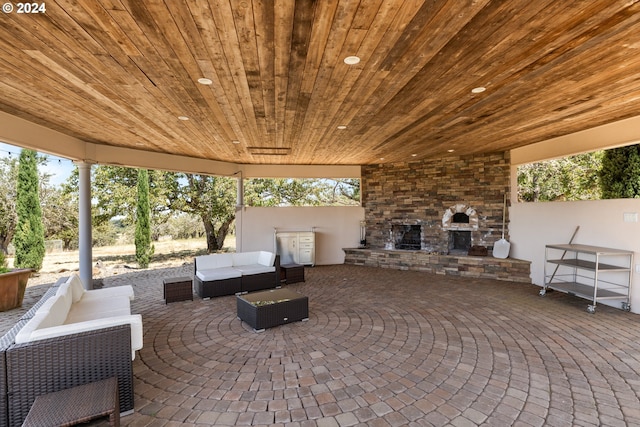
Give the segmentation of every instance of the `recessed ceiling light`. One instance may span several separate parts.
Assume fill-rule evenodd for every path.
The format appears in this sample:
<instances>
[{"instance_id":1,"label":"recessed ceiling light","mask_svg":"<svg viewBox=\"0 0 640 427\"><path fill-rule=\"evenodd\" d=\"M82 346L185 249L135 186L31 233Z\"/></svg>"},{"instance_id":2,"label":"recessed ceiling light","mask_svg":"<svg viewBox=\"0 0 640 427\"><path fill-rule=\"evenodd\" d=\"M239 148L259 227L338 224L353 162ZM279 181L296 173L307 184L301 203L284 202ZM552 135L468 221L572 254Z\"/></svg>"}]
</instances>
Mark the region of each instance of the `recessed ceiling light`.
<instances>
[{"instance_id":1,"label":"recessed ceiling light","mask_svg":"<svg viewBox=\"0 0 640 427\"><path fill-rule=\"evenodd\" d=\"M410 155L413 157L416 157L418 155L414 153Z\"/></svg>"},{"instance_id":2,"label":"recessed ceiling light","mask_svg":"<svg viewBox=\"0 0 640 427\"><path fill-rule=\"evenodd\" d=\"M189 117L185 116L178 116L178 119L182 121L188 121L189 119Z\"/></svg>"},{"instance_id":3,"label":"recessed ceiling light","mask_svg":"<svg viewBox=\"0 0 640 427\"><path fill-rule=\"evenodd\" d=\"M349 56L345 58L344 59L344 63L350 65L354 65L359 63L360 62L360 58L356 56Z\"/></svg>"},{"instance_id":4,"label":"recessed ceiling light","mask_svg":"<svg viewBox=\"0 0 640 427\"><path fill-rule=\"evenodd\" d=\"M487 89L484 87L476 87L471 90L472 93L476 94L484 92Z\"/></svg>"},{"instance_id":5,"label":"recessed ceiling light","mask_svg":"<svg viewBox=\"0 0 640 427\"><path fill-rule=\"evenodd\" d=\"M345 125L339 125L338 124L337 129L343 130L347 128L347 126Z\"/></svg>"},{"instance_id":6,"label":"recessed ceiling light","mask_svg":"<svg viewBox=\"0 0 640 427\"><path fill-rule=\"evenodd\" d=\"M206 78L199 78L198 81L198 83L205 85L210 85L214 82L210 79Z\"/></svg>"},{"instance_id":7,"label":"recessed ceiling light","mask_svg":"<svg viewBox=\"0 0 640 427\"><path fill-rule=\"evenodd\" d=\"M234 144L240 144L240 141L238 140L232 140L231 142Z\"/></svg>"},{"instance_id":8,"label":"recessed ceiling light","mask_svg":"<svg viewBox=\"0 0 640 427\"><path fill-rule=\"evenodd\" d=\"M447 152L451 153L455 151L454 149L448 149Z\"/></svg>"}]
</instances>

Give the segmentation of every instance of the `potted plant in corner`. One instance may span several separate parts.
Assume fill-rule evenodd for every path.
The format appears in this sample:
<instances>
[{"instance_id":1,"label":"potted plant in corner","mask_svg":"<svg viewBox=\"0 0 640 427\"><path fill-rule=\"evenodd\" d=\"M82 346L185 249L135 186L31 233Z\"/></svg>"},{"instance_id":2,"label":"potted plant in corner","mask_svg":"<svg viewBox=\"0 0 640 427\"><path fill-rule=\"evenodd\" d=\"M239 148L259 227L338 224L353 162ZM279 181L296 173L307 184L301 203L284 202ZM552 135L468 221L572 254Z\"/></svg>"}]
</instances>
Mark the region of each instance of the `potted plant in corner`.
<instances>
[{"instance_id":1,"label":"potted plant in corner","mask_svg":"<svg viewBox=\"0 0 640 427\"><path fill-rule=\"evenodd\" d=\"M4 252L0 248L0 313L11 309L20 307L22 304L27 282L33 270L28 268L24 269L11 269L7 268Z\"/></svg>"}]
</instances>

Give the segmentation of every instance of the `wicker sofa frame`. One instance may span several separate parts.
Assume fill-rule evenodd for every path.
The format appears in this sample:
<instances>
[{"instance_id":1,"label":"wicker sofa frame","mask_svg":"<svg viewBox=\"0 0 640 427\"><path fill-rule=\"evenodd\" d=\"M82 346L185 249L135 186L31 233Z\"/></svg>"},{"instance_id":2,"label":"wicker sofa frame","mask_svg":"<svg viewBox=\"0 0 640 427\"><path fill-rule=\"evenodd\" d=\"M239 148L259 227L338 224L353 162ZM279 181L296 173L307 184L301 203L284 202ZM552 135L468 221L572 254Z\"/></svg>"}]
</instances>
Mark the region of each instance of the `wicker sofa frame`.
<instances>
[{"instance_id":1,"label":"wicker sofa frame","mask_svg":"<svg viewBox=\"0 0 640 427\"><path fill-rule=\"evenodd\" d=\"M222 296L231 295L275 288L280 286L280 256L276 254L274 263L275 271L273 272L245 275L241 277L221 280L207 281L203 281L196 275L197 269L197 260L194 260L194 287L197 294L202 298L208 298Z\"/></svg>"},{"instance_id":2,"label":"wicker sofa frame","mask_svg":"<svg viewBox=\"0 0 640 427\"><path fill-rule=\"evenodd\" d=\"M45 299L55 294L55 288L51 288L39 302L16 323L0 340L0 427L12 427L21 425L37 396L117 376L120 401L120 413L126 413L134 410L133 373L133 363L131 359L131 330L129 325L122 325L15 345L15 336Z\"/></svg>"}]
</instances>

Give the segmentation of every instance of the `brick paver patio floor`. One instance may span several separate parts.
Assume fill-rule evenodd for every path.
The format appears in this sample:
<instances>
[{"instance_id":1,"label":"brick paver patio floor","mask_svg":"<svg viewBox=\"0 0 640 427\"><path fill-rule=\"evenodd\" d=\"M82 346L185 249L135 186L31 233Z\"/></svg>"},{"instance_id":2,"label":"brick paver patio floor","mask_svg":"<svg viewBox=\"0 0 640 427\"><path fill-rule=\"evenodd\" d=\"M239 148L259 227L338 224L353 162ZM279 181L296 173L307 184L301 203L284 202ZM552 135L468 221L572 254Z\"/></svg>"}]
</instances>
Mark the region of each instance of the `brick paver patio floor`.
<instances>
[{"instance_id":1,"label":"brick paver patio floor","mask_svg":"<svg viewBox=\"0 0 640 427\"><path fill-rule=\"evenodd\" d=\"M135 413L121 419L122 425L139 426L199 425L362 426L499 426L516 425L525 426L640 425L640 316L599 304L595 314L586 313L587 301L555 292L539 297L538 286L345 265L306 268L306 282L286 286L309 297L309 321L279 326L257 334L236 316L236 296L164 304L162 297L162 278L192 274L193 265L178 268L138 272L105 279L105 286L132 284L137 295L131 310L143 314L144 346L134 361L135 389ZM25 307L43 291L30 288ZM3 328L12 316L3 314Z\"/></svg>"}]
</instances>

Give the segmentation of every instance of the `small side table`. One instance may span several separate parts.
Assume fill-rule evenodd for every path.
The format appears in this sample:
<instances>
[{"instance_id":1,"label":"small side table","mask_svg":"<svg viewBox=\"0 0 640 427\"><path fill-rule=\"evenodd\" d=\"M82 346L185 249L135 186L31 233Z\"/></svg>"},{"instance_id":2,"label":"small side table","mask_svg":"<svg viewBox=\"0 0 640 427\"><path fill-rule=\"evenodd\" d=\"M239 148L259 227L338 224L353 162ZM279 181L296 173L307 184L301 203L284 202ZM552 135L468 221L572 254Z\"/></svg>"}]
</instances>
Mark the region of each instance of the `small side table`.
<instances>
[{"instance_id":1,"label":"small side table","mask_svg":"<svg viewBox=\"0 0 640 427\"><path fill-rule=\"evenodd\" d=\"M89 421L101 417L109 416L110 426L120 426L119 398L118 393L117 378L113 377L105 380L98 381L56 392L41 395L36 398L22 426L54 427L59 426L69 426Z\"/></svg>"},{"instance_id":2,"label":"small side table","mask_svg":"<svg viewBox=\"0 0 640 427\"><path fill-rule=\"evenodd\" d=\"M304 266L299 264L285 264L280 266L282 272L284 276L286 284L290 284L300 282L305 282L304 275Z\"/></svg>"},{"instance_id":3,"label":"small side table","mask_svg":"<svg viewBox=\"0 0 640 427\"><path fill-rule=\"evenodd\" d=\"M177 277L173 278L169 278L163 279L163 295L166 304L173 302L188 300L193 300L192 278L188 277Z\"/></svg>"}]
</instances>

